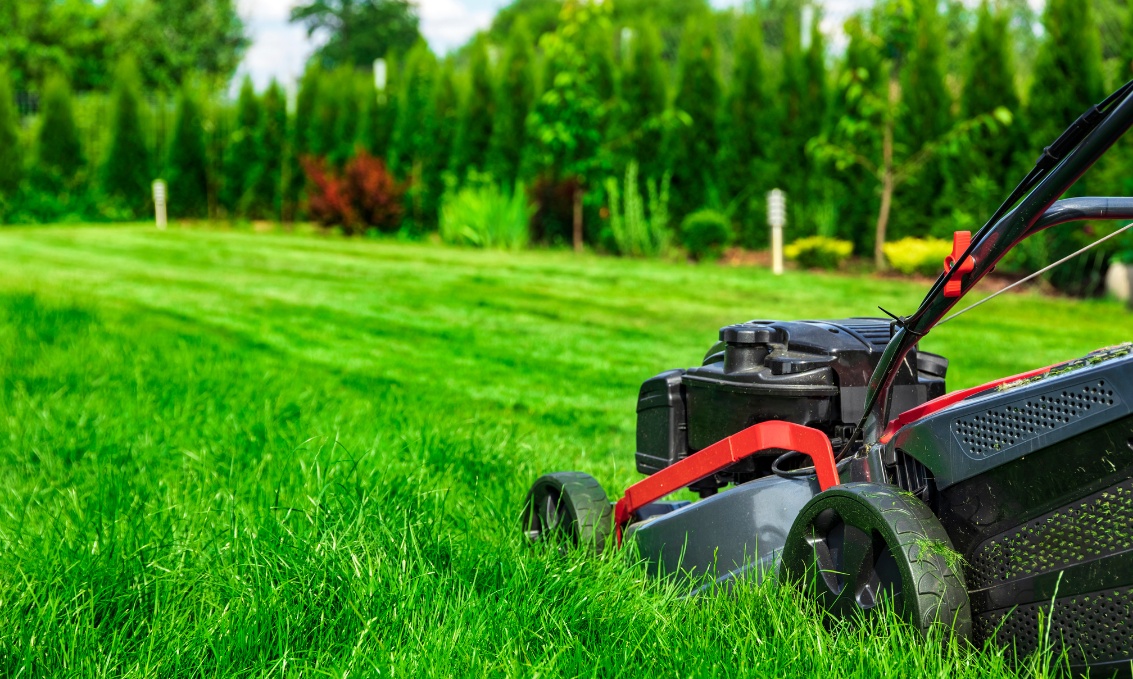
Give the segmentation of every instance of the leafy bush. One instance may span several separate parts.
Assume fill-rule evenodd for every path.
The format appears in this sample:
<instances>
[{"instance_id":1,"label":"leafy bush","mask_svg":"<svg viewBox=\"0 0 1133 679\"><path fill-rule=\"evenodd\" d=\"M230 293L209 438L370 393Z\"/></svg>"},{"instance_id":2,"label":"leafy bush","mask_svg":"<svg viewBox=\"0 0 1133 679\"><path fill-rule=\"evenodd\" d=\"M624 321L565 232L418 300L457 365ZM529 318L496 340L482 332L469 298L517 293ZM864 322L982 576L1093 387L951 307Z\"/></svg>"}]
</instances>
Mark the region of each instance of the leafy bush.
<instances>
[{"instance_id":1,"label":"leafy bush","mask_svg":"<svg viewBox=\"0 0 1133 679\"><path fill-rule=\"evenodd\" d=\"M631 256L656 256L668 249L670 239L668 206L670 178L667 172L662 179L659 188L657 181L647 180L646 185L648 200L648 216L639 190L637 161L631 161L627 166L624 183L624 201L616 179L610 177L606 182L606 191L609 199L610 219L610 229L614 247L619 254Z\"/></svg>"},{"instance_id":2,"label":"leafy bush","mask_svg":"<svg viewBox=\"0 0 1133 679\"><path fill-rule=\"evenodd\" d=\"M818 268L830 270L839 268L844 261L853 254L853 244L849 241L820 236L813 236L797 240L784 248L784 254L787 258L796 262L803 268Z\"/></svg>"},{"instance_id":3,"label":"leafy bush","mask_svg":"<svg viewBox=\"0 0 1133 679\"><path fill-rule=\"evenodd\" d=\"M682 243L694 259L713 259L719 257L732 240L732 226L728 217L720 212L708 209L703 209L692 213L685 217L681 224L680 231Z\"/></svg>"},{"instance_id":4,"label":"leafy bush","mask_svg":"<svg viewBox=\"0 0 1133 679\"><path fill-rule=\"evenodd\" d=\"M929 276L935 276L942 272L944 258L952 252L952 243L945 239L908 237L884 244L883 249L884 254L891 267L895 270L906 275L919 274Z\"/></svg>"},{"instance_id":5,"label":"leafy bush","mask_svg":"<svg viewBox=\"0 0 1133 679\"><path fill-rule=\"evenodd\" d=\"M442 200L440 219L440 235L445 242L488 248L520 249L529 242L529 225L535 210L528 200L522 185L517 185L514 191L509 193L490 181L479 179L471 181L463 188L456 190L451 187Z\"/></svg>"},{"instance_id":6,"label":"leafy bush","mask_svg":"<svg viewBox=\"0 0 1133 679\"><path fill-rule=\"evenodd\" d=\"M304 157L302 163L311 186L308 192L308 212L313 219L324 226L340 226L347 235L360 234L370 227L387 232L396 230L400 225L403 212L402 199L405 189L389 172L383 160L361 150L348 162L341 177L329 170L323 158Z\"/></svg>"}]
</instances>

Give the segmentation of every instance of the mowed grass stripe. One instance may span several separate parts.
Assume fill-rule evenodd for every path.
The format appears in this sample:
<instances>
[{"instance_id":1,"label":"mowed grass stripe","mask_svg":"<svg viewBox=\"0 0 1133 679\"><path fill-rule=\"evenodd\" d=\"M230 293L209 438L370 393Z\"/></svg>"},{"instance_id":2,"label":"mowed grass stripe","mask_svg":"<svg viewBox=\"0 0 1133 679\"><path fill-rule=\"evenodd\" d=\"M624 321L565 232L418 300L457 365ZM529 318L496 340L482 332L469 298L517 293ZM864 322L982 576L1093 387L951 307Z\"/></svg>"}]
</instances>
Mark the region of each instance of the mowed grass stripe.
<instances>
[{"instance_id":1,"label":"mowed grass stripe","mask_svg":"<svg viewBox=\"0 0 1133 679\"><path fill-rule=\"evenodd\" d=\"M409 244L202 230L62 227L0 230L0 604L0 674L12 676L471 676L744 676L1011 675L1005 656L923 643L889 620L872 629L825 627L798 594L769 585L682 601L679 589L647 580L628 552L601 559L528 550L518 539L516 517L527 485L544 470L579 469L594 474L612 491L636 480L632 459L635 396L641 380L662 369L696 364L721 325L749 318L874 316L876 304L907 314L924 293L922 286L887 280L795 273L778 279L761 270L608 259L553 251L503 254ZM951 387L959 388L1133 337L1133 325L1120 305L1010 295L949 325L924 343L953 359Z\"/></svg>"}]
</instances>

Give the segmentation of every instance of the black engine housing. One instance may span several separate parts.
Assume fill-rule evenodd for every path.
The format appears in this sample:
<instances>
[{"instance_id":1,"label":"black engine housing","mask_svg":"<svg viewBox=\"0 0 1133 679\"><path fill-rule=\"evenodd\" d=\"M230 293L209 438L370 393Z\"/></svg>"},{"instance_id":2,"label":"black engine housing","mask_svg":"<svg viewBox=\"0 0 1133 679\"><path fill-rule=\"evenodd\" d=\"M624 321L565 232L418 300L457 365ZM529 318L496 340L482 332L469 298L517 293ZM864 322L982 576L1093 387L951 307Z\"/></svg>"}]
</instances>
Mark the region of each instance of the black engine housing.
<instances>
[{"instance_id":1,"label":"black engine housing","mask_svg":"<svg viewBox=\"0 0 1133 679\"><path fill-rule=\"evenodd\" d=\"M639 390L636 464L639 472L650 475L688 455L761 421L783 420L816 428L828 434L838 447L862 417L867 384L892 333L887 319L854 318L845 320L788 322L757 320L721 328L719 341L709 350L701 367L667 371L646 381ZM901 412L944 394L948 361L940 356L914 350L909 354L894 383L892 412ZM768 474L773 457L757 456L745 460L699 485L702 491Z\"/></svg>"}]
</instances>

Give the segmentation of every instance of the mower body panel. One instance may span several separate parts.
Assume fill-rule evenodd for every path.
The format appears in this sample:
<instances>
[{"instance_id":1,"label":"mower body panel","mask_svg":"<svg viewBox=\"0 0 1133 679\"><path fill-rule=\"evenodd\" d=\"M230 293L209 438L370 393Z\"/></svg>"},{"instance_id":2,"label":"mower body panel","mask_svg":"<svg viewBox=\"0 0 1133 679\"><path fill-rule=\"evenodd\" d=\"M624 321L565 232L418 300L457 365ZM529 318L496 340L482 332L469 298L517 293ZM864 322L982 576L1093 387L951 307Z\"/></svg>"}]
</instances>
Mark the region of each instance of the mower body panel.
<instances>
[{"instance_id":1,"label":"mower body panel","mask_svg":"<svg viewBox=\"0 0 1133 679\"><path fill-rule=\"evenodd\" d=\"M760 580L764 574L772 573L794 519L805 504L821 490L813 477L791 478L769 476L741 484L712 496L631 525L625 536L634 542L652 575L673 574L708 583L744 576Z\"/></svg>"}]
</instances>

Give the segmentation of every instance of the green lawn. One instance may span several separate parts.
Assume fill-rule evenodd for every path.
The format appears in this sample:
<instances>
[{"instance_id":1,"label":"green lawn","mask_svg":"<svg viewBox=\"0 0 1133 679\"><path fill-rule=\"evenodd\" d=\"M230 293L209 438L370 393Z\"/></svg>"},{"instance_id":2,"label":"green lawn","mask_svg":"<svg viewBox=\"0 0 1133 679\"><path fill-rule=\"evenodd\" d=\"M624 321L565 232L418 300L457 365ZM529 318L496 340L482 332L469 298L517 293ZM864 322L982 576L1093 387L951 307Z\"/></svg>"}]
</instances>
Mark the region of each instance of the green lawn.
<instances>
[{"instance_id":1,"label":"green lawn","mask_svg":"<svg viewBox=\"0 0 1133 679\"><path fill-rule=\"evenodd\" d=\"M913 310L924 287L900 282L798 273L776 278L759 269L639 262L555 252L500 254L427 246L286 235L131 227L0 228L0 675L5 676L708 676L981 676L1011 673L1002 654L924 645L899 624L825 629L796 593L770 585L692 599L647 578L624 552L601 559L531 550L520 542L517 517L527 485L541 472L574 469L591 472L613 492L638 479L632 457L635 396L641 381L663 369L696 364L722 325L753 318L831 318ZM953 359L949 385L955 389L1076 356L1133 337L1133 319L1117 304L1010 295L956 320L923 343Z\"/></svg>"}]
</instances>

